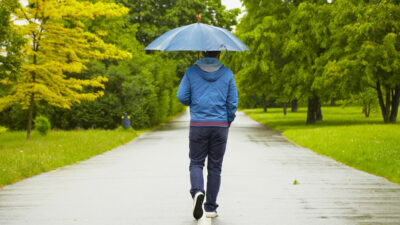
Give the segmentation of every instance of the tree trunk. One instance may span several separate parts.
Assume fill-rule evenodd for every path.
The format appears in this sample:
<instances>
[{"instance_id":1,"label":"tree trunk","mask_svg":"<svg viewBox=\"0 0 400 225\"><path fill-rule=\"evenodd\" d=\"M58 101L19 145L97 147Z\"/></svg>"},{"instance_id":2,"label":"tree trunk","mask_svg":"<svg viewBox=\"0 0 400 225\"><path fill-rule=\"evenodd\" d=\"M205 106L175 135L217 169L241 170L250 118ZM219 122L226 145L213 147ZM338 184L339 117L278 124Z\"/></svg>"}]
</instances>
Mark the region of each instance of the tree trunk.
<instances>
[{"instance_id":1,"label":"tree trunk","mask_svg":"<svg viewBox=\"0 0 400 225\"><path fill-rule=\"evenodd\" d=\"M390 121L390 115L391 99L391 89L387 88L386 92L385 107L385 112L386 112L385 117L386 119L385 118L385 123L389 123Z\"/></svg>"},{"instance_id":2,"label":"tree trunk","mask_svg":"<svg viewBox=\"0 0 400 225\"><path fill-rule=\"evenodd\" d=\"M292 102L291 107L291 112L297 112L298 110L298 100L296 99L295 98Z\"/></svg>"},{"instance_id":3,"label":"tree trunk","mask_svg":"<svg viewBox=\"0 0 400 225\"><path fill-rule=\"evenodd\" d=\"M379 102L384 123L396 123L398 112L400 101L400 86L396 85L394 89L388 88L387 87L386 92L385 101L384 99L380 83L381 82L377 81L376 86Z\"/></svg>"},{"instance_id":4,"label":"tree trunk","mask_svg":"<svg viewBox=\"0 0 400 225\"><path fill-rule=\"evenodd\" d=\"M316 106L315 99L316 98L309 98L308 101L307 119L306 123L309 124L315 124L316 122L316 112L315 108L316 110L315 104Z\"/></svg>"},{"instance_id":5,"label":"tree trunk","mask_svg":"<svg viewBox=\"0 0 400 225\"><path fill-rule=\"evenodd\" d=\"M371 109L371 104L369 101L368 103L366 102L363 103L363 108L362 113L364 113L365 117L369 117Z\"/></svg>"},{"instance_id":6,"label":"tree trunk","mask_svg":"<svg viewBox=\"0 0 400 225\"><path fill-rule=\"evenodd\" d=\"M29 102L29 113L27 129L27 140L30 140L30 137L32 128L32 124L34 107L34 87L32 87L32 91ZM36 53L38 51L38 47L39 47L34 38L34 44L33 49ZM35 72L32 72L32 83L35 84L36 80L36 76ZM33 64L36 65L37 63L37 58L36 54L34 54L33 59Z\"/></svg>"},{"instance_id":7,"label":"tree trunk","mask_svg":"<svg viewBox=\"0 0 400 225\"><path fill-rule=\"evenodd\" d=\"M265 94L262 95L263 101L263 108L264 112L267 112L267 105L266 98Z\"/></svg>"},{"instance_id":8,"label":"tree trunk","mask_svg":"<svg viewBox=\"0 0 400 225\"><path fill-rule=\"evenodd\" d=\"M287 103L284 103L283 106L283 113L286 118L287 115Z\"/></svg>"},{"instance_id":9,"label":"tree trunk","mask_svg":"<svg viewBox=\"0 0 400 225\"><path fill-rule=\"evenodd\" d=\"M388 114L386 110L385 104L383 99L383 95L380 83L378 80L376 84L377 85L376 89L377 91L379 103L381 110L382 116L385 124L386 122L387 124L389 117L388 119Z\"/></svg>"},{"instance_id":10,"label":"tree trunk","mask_svg":"<svg viewBox=\"0 0 400 225\"><path fill-rule=\"evenodd\" d=\"M322 121L323 119L321 108L321 106L320 101L318 97L315 97L316 101L316 106L315 104L316 110L315 108L316 112L316 120L318 121Z\"/></svg>"},{"instance_id":11,"label":"tree trunk","mask_svg":"<svg viewBox=\"0 0 400 225\"><path fill-rule=\"evenodd\" d=\"M331 103L330 104L331 106L335 106L335 103L336 99L335 98L331 98Z\"/></svg>"},{"instance_id":12,"label":"tree trunk","mask_svg":"<svg viewBox=\"0 0 400 225\"><path fill-rule=\"evenodd\" d=\"M367 117L371 116L370 115L371 109L371 103L368 103L367 112L366 118Z\"/></svg>"},{"instance_id":13,"label":"tree trunk","mask_svg":"<svg viewBox=\"0 0 400 225\"><path fill-rule=\"evenodd\" d=\"M321 105L317 96L315 96L308 99L308 103L307 120L307 124L315 124L317 120L318 121L322 120L323 117L322 116Z\"/></svg>"},{"instance_id":14,"label":"tree trunk","mask_svg":"<svg viewBox=\"0 0 400 225\"><path fill-rule=\"evenodd\" d=\"M392 95L392 100L390 118L390 123L396 123L398 112L400 100L400 87L398 86L396 86Z\"/></svg>"},{"instance_id":15,"label":"tree trunk","mask_svg":"<svg viewBox=\"0 0 400 225\"><path fill-rule=\"evenodd\" d=\"M31 94L29 109L29 113L27 129L27 140L30 140L31 133L32 127L33 114L34 100L34 93Z\"/></svg>"},{"instance_id":16,"label":"tree trunk","mask_svg":"<svg viewBox=\"0 0 400 225\"><path fill-rule=\"evenodd\" d=\"M31 139L32 124L33 116L33 108L35 105L35 94L33 91L33 86L31 96L29 100L29 113L28 124L28 128L26 136L26 139L29 140ZM32 83L34 84L36 81L36 75L34 71L32 74ZM35 65L37 64L37 60L36 55L37 54L33 55L33 64ZM34 40L34 45L33 49L36 53L38 49L38 45L36 44L35 43L35 38Z\"/></svg>"},{"instance_id":17,"label":"tree trunk","mask_svg":"<svg viewBox=\"0 0 400 225\"><path fill-rule=\"evenodd\" d=\"M367 107L364 105L362 109L362 113L367 117L368 117L367 114Z\"/></svg>"}]
</instances>

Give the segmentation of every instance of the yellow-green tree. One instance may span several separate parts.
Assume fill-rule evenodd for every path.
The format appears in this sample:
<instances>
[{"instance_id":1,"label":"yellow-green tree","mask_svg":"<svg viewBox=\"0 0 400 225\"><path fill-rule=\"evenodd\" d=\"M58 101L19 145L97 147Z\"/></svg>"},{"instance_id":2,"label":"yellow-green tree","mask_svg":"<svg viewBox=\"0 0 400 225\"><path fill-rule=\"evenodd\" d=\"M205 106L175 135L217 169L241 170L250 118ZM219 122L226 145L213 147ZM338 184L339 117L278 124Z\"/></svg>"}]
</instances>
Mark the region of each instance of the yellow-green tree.
<instances>
[{"instance_id":1,"label":"yellow-green tree","mask_svg":"<svg viewBox=\"0 0 400 225\"><path fill-rule=\"evenodd\" d=\"M105 43L100 37L107 32L91 33L85 29L85 21L92 20L98 17L119 17L128 13L128 9L113 3L80 1L72 0L29 0L27 6L20 5L14 12L16 20L21 21L14 28L28 40L23 48L24 58L19 75L14 81L8 81L12 87L7 95L0 98L0 111L14 104L20 104L24 108L29 110L29 116L27 128L27 139L29 139L32 126L32 118L35 106L45 102L51 105L62 108L69 108L74 103L79 103L86 100L91 101L103 95L104 84L108 80L99 74L96 78L85 80L74 78L71 74L80 72L86 68L85 64L91 59L101 60L106 58L123 59L131 56L128 52L120 50L112 44Z\"/></svg>"}]
</instances>

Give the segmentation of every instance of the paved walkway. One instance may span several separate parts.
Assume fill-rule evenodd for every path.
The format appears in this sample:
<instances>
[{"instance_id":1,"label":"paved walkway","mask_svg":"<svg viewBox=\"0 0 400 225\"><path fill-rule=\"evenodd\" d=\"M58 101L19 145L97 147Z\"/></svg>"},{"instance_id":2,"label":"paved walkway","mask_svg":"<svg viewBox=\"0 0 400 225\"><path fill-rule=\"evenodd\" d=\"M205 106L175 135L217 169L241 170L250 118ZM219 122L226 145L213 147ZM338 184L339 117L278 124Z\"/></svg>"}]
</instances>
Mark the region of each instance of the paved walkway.
<instances>
[{"instance_id":1,"label":"paved walkway","mask_svg":"<svg viewBox=\"0 0 400 225\"><path fill-rule=\"evenodd\" d=\"M269 130L250 119L242 113L238 113L238 119L231 128L223 170L222 184L219 200L219 211L220 217L196 222L191 215L191 201L189 193L188 128L188 114L183 115L159 130L145 134L124 146L74 165L68 166L7 186L0 190L0 225L14 224L45 225L69 224L96 225L186 225L204 224L225 225L260 225L275 224L280 225L339 224L400 224L400 187L384 179L348 167L290 143L277 132ZM294 180L298 180L300 184L293 185Z\"/></svg>"}]
</instances>

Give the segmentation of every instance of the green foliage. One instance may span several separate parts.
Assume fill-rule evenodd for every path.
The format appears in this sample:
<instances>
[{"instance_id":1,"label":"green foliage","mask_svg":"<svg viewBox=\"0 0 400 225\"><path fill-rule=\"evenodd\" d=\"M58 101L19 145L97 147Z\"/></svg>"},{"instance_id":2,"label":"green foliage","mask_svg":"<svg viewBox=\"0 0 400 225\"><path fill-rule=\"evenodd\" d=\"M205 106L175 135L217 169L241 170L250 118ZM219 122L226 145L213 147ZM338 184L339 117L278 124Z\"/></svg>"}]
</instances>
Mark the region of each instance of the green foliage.
<instances>
[{"instance_id":1,"label":"green foliage","mask_svg":"<svg viewBox=\"0 0 400 225\"><path fill-rule=\"evenodd\" d=\"M116 1L131 9L131 11L127 19L130 24L139 24L139 30L136 35L137 40L145 45L146 45L162 34L173 28L197 22L197 13L201 14L201 22L226 28L230 30L233 25L236 25L236 16L240 13L240 9L225 10L225 6L221 5L221 0L177 0L173 1L167 0L160 0L156 1L148 0L135 1L125 0L118 0Z\"/></svg>"},{"instance_id":2,"label":"green foliage","mask_svg":"<svg viewBox=\"0 0 400 225\"><path fill-rule=\"evenodd\" d=\"M243 1L248 13L244 17L238 27L237 34L251 49L250 53L242 54L227 61L237 75L240 94L245 99L254 100L250 96L263 96L267 99L274 99L278 102L287 104L302 97L309 98L320 98L325 92L329 98L329 86L315 82L320 73L316 66L319 59L326 50L326 40L330 35L326 28L330 18L330 13L324 1L305 1L298 5L296 2L275 0L258 2L259 1Z\"/></svg>"},{"instance_id":3,"label":"green foliage","mask_svg":"<svg viewBox=\"0 0 400 225\"><path fill-rule=\"evenodd\" d=\"M2 126L0 126L0 134L5 133L7 130L7 128Z\"/></svg>"},{"instance_id":4,"label":"green foliage","mask_svg":"<svg viewBox=\"0 0 400 225\"><path fill-rule=\"evenodd\" d=\"M48 119L44 116L37 116L34 121L35 127L36 130L42 135L47 135L48 131L51 129L51 125Z\"/></svg>"},{"instance_id":5,"label":"green foliage","mask_svg":"<svg viewBox=\"0 0 400 225\"><path fill-rule=\"evenodd\" d=\"M94 32L105 30L109 33L103 39L131 52L132 59L117 62L112 60L89 63L88 71L81 75L89 78L94 74L105 74L109 81L106 85L105 95L92 103L82 104L62 113L68 117L63 128L81 127L86 128L116 128L120 123L120 116L125 112L132 115L131 120L132 126L136 129L156 126L182 111L184 107L176 98L176 93L179 80L188 66L194 62L196 53L162 53L152 52L148 55L141 49L157 37L168 30L195 22L197 11L201 14L201 21L230 29L231 25L236 25L235 17L240 11L236 10L225 11L219 0L197 1L134 1L116 0L131 10L124 19L115 19L99 18L92 22L88 21L90 30ZM83 123L82 118L92 118L87 122ZM65 121L63 115L60 121Z\"/></svg>"},{"instance_id":6,"label":"green foliage","mask_svg":"<svg viewBox=\"0 0 400 225\"><path fill-rule=\"evenodd\" d=\"M366 87L374 88L376 91L384 122L395 122L396 120L400 97L400 77L398 71L400 59L400 40L398 36L400 29L398 21L400 18L400 4L391 1L379 2L369 2L360 4L350 1L339 0L335 5L336 12L338 16L333 25L338 29L343 28L342 34L335 38L335 45L342 49L337 61L333 61L328 70L332 74L338 77L344 78L343 83L352 91L362 91Z\"/></svg>"},{"instance_id":7,"label":"green foliage","mask_svg":"<svg viewBox=\"0 0 400 225\"><path fill-rule=\"evenodd\" d=\"M400 153L400 145L398 145L400 138L400 124L382 124L380 116L378 112L372 112L369 118L365 117L358 106L353 106L344 108L340 107L323 107L325 120L317 122L316 126L309 126L303 123L303 119L306 113L306 108L300 108L298 113L293 113L289 112L285 118L281 113L281 109L270 109L267 113L263 113L261 109L244 110L250 117L264 124L270 128L283 131L283 135L300 145L321 154L329 156L341 162L353 167L381 176L385 177L394 182L400 183L400 160L398 156Z\"/></svg>"},{"instance_id":8,"label":"green foliage","mask_svg":"<svg viewBox=\"0 0 400 225\"><path fill-rule=\"evenodd\" d=\"M201 17L200 22L226 28L231 31L232 26L237 25L236 16L240 13L240 9L236 9L226 10L224 5L221 4L221 0L177 0L173 1L167 0L160 0L156 1L148 0L135 1L125 0L115 0L131 10L126 20L128 24L138 24L138 29L135 35L138 41L145 46L164 33L174 28L190 24L197 22L197 12ZM176 73L179 77L183 77L185 71L197 58L197 54L193 52L164 52L162 55L163 59L172 59L176 61L177 67ZM150 55L154 52L148 52Z\"/></svg>"},{"instance_id":9,"label":"green foliage","mask_svg":"<svg viewBox=\"0 0 400 225\"><path fill-rule=\"evenodd\" d=\"M193 23L197 21L196 15L199 11L201 18L201 22L224 27L230 30L232 26L237 24L236 19L240 9L226 10L219 0L200 1L196 0L186 1L155 1L145 0L139 1L115 0L91 0L91 2L103 1L120 3L130 9L129 14L123 17L112 17L100 16L93 19L80 19L89 33L97 34L106 43L114 45L129 52L133 58L121 60L114 59L92 60L84 64L87 68L79 73L70 72L65 74L69 78L88 80L104 75L109 81L105 84L104 96L98 98L94 101L77 104L73 104L70 109L61 109L45 104L36 104L34 108L37 115L45 115L50 121L54 128L67 129L83 128L88 129L92 128L115 129L121 124L121 117L125 112L132 115L131 122L134 129L153 127L167 120L178 113L183 112L184 106L175 98L180 78L188 67L193 64L197 56L196 52L175 52L171 53L147 52L143 51L145 46L163 33L176 27ZM13 130L21 130L26 128L28 112L16 105L0 113L0 124L8 127ZM81 92L96 92L99 88L85 87ZM66 21L66 25L74 26Z\"/></svg>"},{"instance_id":10,"label":"green foliage","mask_svg":"<svg viewBox=\"0 0 400 225\"><path fill-rule=\"evenodd\" d=\"M19 4L17 0L2 0L0 3L0 97L5 95L9 89L7 86L9 83L17 78L22 58L20 49L24 42L23 37L17 33L14 27L13 23L11 19L11 14L18 5Z\"/></svg>"},{"instance_id":11,"label":"green foliage","mask_svg":"<svg viewBox=\"0 0 400 225\"><path fill-rule=\"evenodd\" d=\"M6 132L0 136L0 188L5 185L13 183L24 178L30 177L40 173L49 171L59 167L75 163L81 160L84 160L112 149L120 145L130 141L138 135L134 132L125 132L106 130L80 130L76 131L51 131L45 137L33 131L31 141L26 141L26 137L24 132Z\"/></svg>"},{"instance_id":12,"label":"green foliage","mask_svg":"<svg viewBox=\"0 0 400 225\"><path fill-rule=\"evenodd\" d=\"M376 91L371 88L368 88L363 91L357 94L351 96L351 100L358 105L361 105L362 107L362 112L366 115L364 116L369 117L371 110L374 110L378 108L378 100L376 97Z\"/></svg>"},{"instance_id":13,"label":"green foliage","mask_svg":"<svg viewBox=\"0 0 400 225\"><path fill-rule=\"evenodd\" d=\"M279 102L288 102L294 99L305 98L311 100L325 101L333 98L338 99L350 99L354 96L365 96L365 90L369 88L375 89L375 97L378 101L384 121L392 123L396 121L400 98L400 75L399 71L400 59L400 26L398 22L400 18L400 6L397 1L359 1L335 0L330 4L322 0L290 1L281 1L277 0L265 1L243 0L247 13L237 27L237 35L249 46L252 51L244 54L236 54L229 59L225 59L238 77L238 86L241 99L245 101L254 101L250 96L264 96L275 99ZM240 103L245 106L250 104Z\"/></svg>"},{"instance_id":14,"label":"green foliage","mask_svg":"<svg viewBox=\"0 0 400 225\"><path fill-rule=\"evenodd\" d=\"M171 90L170 105L170 111L169 115L170 117L176 115L177 113L181 113L185 108L178 100L177 102L176 94L178 90L178 87L176 87Z\"/></svg>"},{"instance_id":15,"label":"green foliage","mask_svg":"<svg viewBox=\"0 0 400 225\"><path fill-rule=\"evenodd\" d=\"M284 11L286 4L281 1L264 1L260 2L250 1L244 1L247 13L242 19L240 24L237 27L237 34L240 39L249 46L252 52L237 53L233 53L230 58L224 58L224 60L236 75L240 97L249 98L256 95L260 96L264 95L268 98L279 96L275 91L279 89L277 86L273 77L277 76L280 72L279 64L281 56L276 50L282 43L282 35L277 35L277 33L282 34L286 32L285 25L278 17ZM273 51L276 55L272 55Z\"/></svg>"},{"instance_id":16,"label":"green foliage","mask_svg":"<svg viewBox=\"0 0 400 225\"><path fill-rule=\"evenodd\" d=\"M21 130L26 129L27 120L28 114L27 110L22 110L22 107L18 105L15 105L1 112L0 113L0 124L5 126L9 128L11 130Z\"/></svg>"}]
</instances>

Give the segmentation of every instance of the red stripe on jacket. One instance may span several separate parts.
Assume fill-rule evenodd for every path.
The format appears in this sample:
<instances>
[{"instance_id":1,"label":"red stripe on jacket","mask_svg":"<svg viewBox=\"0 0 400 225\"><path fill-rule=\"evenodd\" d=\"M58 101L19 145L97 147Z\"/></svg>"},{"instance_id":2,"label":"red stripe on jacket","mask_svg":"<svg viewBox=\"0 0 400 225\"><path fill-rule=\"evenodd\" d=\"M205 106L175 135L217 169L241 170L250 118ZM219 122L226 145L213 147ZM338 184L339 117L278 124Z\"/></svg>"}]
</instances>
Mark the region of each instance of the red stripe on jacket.
<instances>
[{"instance_id":1,"label":"red stripe on jacket","mask_svg":"<svg viewBox=\"0 0 400 225\"><path fill-rule=\"evenodd\" d=\"M227 127L229 124L226 122L200 122L192 121L191 120L190 125L199 126L218 126Z\"/></svg>"}]
</instances>

